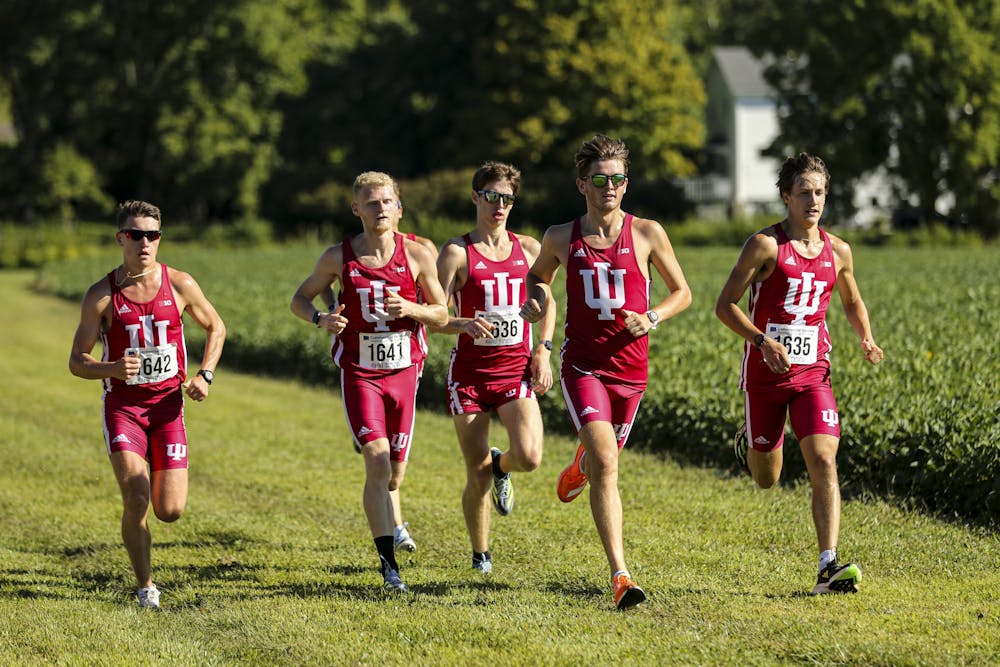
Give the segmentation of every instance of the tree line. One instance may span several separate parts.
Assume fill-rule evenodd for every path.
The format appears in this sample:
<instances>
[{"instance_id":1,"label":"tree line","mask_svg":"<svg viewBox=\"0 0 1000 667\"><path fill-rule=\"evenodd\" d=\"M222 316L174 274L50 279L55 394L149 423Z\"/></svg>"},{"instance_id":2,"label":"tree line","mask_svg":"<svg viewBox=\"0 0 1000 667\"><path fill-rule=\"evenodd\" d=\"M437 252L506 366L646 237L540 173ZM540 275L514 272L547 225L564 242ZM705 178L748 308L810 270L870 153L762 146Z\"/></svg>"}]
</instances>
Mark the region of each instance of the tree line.
<instances>
[{"instance_id":1,"label":"tree line","mask_svg":"<svg viewBox=\"0 0 1000 667\"><path fill-rule=\"evenodd\" d=\"M444 0L411 3L399 0L236 0L222 4L196 0L9 0L0 7L0 121L7 115L14 136L0 140L0 217L22 221L103 217L115 201L140 197L159 203L171 218L198 222L262 217L288 229L345 215L349 181L362 169L383 169L412 184L437 213L463 212L467 171L486 158L509 160L526 172L523 214L543 225L577 211L571 157L578 144L598 131L624 138L633 150L633 195L657 217L680 217L687 209L672 180L699 173L705 139L703 77L714 45L743 44L770 63L766 76L777 92L782 132L769 151L778 156L804 150L822 155L835 173L833 197L847 200L855 179L881 166L897 200L922 220L945 219L995 235L1000 229L1000 6L995 0L812 0L796 3L762 0Z\"/></svg>"}]
</instances>

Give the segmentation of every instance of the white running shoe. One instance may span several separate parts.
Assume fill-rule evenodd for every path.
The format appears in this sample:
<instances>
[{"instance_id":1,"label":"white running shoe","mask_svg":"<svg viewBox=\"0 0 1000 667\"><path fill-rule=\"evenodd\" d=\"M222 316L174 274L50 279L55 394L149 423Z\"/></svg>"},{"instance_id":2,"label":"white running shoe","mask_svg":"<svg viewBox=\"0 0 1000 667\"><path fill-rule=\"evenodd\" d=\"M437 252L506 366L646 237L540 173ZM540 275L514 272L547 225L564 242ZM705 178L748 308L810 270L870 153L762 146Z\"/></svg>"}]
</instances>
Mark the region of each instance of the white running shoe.
<instances>
[{"instance_id":1,"label":"white running shoe","mask_svg":"<svg viewBox=\"0 0 1000 667\"><path fill-rule=\"evenodd\" d=\"M150 587L138 589L137 594L138 602L140 607L143 608L158 610L160 609L159 598L160 593L154 584Z\"/></svg>"},{"instance_id":2,"label":"white running shoe","mask_svg":"<svg viewBox=\"0 0 1000 667\"><path fill-rule=\"evenodd\" d=\"M472 568L483 575L492 573L492 559L477 560L473 559Z\"/></svg>"},{"instance_id":3,"label":"white running shoe","mask_svg":"<svg viewBox=\"0 0 1000 667\"><path fill-rule=\"evenodd\" d=\"M414 541L408 532L408 522L404 522L402 526L396 526L394 529L394 547L395 551L406 550L404 551L413 552L417 549Z\"/></svg>"}]
</instances>

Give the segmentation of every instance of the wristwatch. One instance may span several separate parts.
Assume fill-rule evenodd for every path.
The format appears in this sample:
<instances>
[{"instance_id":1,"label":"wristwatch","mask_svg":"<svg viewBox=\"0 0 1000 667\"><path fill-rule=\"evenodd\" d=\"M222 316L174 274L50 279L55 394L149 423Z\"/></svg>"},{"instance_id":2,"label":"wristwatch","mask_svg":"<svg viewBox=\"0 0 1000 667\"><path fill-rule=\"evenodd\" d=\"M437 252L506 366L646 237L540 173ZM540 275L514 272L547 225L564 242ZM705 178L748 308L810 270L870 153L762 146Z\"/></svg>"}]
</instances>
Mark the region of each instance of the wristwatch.
<instances>
[{"instance_id":1,"label":"wristwatch","mask_svg":"<svg viewBox=\"0 0 1000 667\"><path fill-rule=\"evenodd\" d=\"M553 347L553 344L551 340L541 340L540 339L539 344L545 347L548 351L552 351Z\"/></svg>"},{"instance_id":2,"label":"wristwatch","mask_svg":"<svg viewBox=\"0 0 1000 667\"><path fill-rule=\"evenodd\" d=\"M650 310L646 312L646 317L650 320L652 329L656 329L660 318L658 314L655 310Z\"/></svg>"},{"instance_id":3,"label":"wristwatch","mask_svg":"<svg viewBox=\"0 0 1000 667\"><path fill-rule=\"evenodd\" d=\"M214 379L214 372L210 370L202 369L197 372L197 374L203 377L207 383L207 384L211 385Z\"/></svg>"},{"instance_id":4,"label":"wristwatch","mask_svg":"<svg viewBox=\"0 0 1000 667\"><path fill-rule=\"evenodd\" d=\"M315 311L312 317L312 321L314 325L319 326L319 320L322 314L322 312L318 310L316 311Z\"/></svg>"},{"instance_id":5,"label":"wristwatch","mask_svg":"<svg viewBox=\"0 0 1000 667\"><path fill-rule=\"evenodd\" d=\"M756 335L753 340L754 346L760 349L764 342L766 338L765 334L761 333Z\"/></svg>"}]
</instances>

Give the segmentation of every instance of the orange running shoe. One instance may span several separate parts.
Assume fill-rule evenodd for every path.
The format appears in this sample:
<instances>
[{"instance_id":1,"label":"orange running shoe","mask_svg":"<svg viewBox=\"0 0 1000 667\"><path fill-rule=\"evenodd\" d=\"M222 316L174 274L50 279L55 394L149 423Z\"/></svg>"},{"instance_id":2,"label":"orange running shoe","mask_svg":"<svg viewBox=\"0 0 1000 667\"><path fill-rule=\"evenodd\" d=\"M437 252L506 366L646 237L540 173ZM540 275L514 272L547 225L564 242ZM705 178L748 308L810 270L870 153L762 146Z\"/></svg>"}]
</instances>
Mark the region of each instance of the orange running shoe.
<instances>
[{"instance_id":1,"label":"orange running shoe","mask_svg":"<svg viewBox=\"0 0 1000 667\"><path fill-rule=\"evenodd\" d=\"M582 467L582 458L585 452L583 445L579 443L573 462L560 473L557 483L557 495L562 502L568 503L575 499L584 489L589 481Z\"/></svg>"},{"instance_id":2,"label":"orange running shoe","mask_svg":"<svg viewBox=\"0 0 1000 667\"><path fill-rule=\"evenodd\" d=\"M645 592L632 580L628 574L621 573L614 577L612 582L613 586L613 596L616 607L620 612L631 608L646 600Z\"/></svg>"}]
</instances>

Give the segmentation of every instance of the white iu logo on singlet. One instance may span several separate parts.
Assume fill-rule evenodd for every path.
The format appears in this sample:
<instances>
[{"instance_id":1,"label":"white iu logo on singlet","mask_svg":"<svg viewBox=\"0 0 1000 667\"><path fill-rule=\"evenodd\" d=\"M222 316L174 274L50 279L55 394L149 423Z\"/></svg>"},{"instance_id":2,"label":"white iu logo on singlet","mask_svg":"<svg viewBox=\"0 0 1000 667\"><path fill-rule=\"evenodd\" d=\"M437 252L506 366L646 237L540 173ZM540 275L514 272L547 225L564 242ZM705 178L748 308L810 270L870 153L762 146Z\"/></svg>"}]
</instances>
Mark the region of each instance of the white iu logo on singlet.
<instances>
[{"instance_id":1,"label":"white iu logo on singlet","mask_svg":"<svg viewBox=\"0 0 1000 667\"><path fill-rule=\"evenodd\" d=\"M494 273L495 280L483 280L481 284L484 291L485 303L485 310L490 311L506 310L514 307L520 301L522 278L509 279L509 273Z\"/></svg>"},{"instance_id":2,"label":"white iu logo on singlet","mask_svg":"<svg viewBox=\"0 0 1000 667\"><path fill-rule=\"evenodd\" d=\"M398 293L401 287L393 285L386 285L385 281L373 280L370 284L370 288L358 288L357 291L359 295L362 315L365 321L376 324L376 331L387 331L388 327L386 323L390 318L385 308L384 298L386 293Z\"/></svg>"},{"instance_id":3,"label":"white iu logo on singlet","mask_svg":"<svg viewBox=\"0 0 1000 667\"><path fill-rule=\"evenodd\" d=\"M784 301L784 310L795 317L793 324L802 324L807 316L812 315L817 312L824 289L827 285L827 281L813 281L815 273L803 272L801 279L788 277L789 288Z\"/></svg>"},{"instance_id":4,"label":"white iu logo on singlet","mask_svg":"<svg viewBox=\"0 0 1000 667\"><path fill-rule=\"evenodd\" d=\"M610 263L602 262L595 262L594 269L581 269L580 273L583 279L586 304L591 308L599 311L599 320L614 320L613 310L621 308L625 303L624 277L627 269L615 269L609 271ZM597 297L594 293L593 278L596 272L597 282ZM609 273L614 282L614 297L612 292Z\"/></svg>"},{"instance_id":5,"label":"white iu logo on singlet","mask_svg":"<svg viewBox=\"0 0 1000 667\"><path fill-rule=\"evenodd\" d=\"M168 344L168 337L167 333L170 320L154 321L153 315L144 315L139 318L140 322L136 324L126 324L125 328L129 335L130 343L129 347L136 348L140 348L148 346L163 346ZM156 332L156 341L153 335L154 327ZM139 335L141 329L142 335L141 341Z\"/></svg>"}]
</instances>

